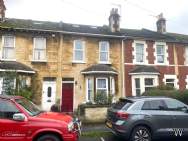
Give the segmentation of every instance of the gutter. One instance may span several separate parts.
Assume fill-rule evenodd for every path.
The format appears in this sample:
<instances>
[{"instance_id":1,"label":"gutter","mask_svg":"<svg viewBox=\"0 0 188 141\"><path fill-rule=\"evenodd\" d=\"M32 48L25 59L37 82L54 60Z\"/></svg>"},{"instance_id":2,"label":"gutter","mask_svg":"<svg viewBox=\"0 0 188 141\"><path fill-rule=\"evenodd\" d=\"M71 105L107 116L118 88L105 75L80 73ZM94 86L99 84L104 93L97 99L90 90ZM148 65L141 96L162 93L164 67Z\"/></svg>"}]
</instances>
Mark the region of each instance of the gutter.
<instances>
[{"instance_id":1,"label":"gutter","mask_svg":"<svg viewBox=\"0 0 188 141\"><path fill-rule=\"evenodd\" d=\"M124 38L124 36L112 35L99 34L87 33L83 33L75 32L63 31L51 30L47 30L41 29L43 30L39 29L34 29L20 28L12 28L16 30L20 30L35 31L39 31L48 32L52 32L66 34L82 35L92 36L103 37L107 37L120 38ZM11 26L10 28L8 27L6 28L2 27L0 28L7 29L11 29Z\"/></svg>"}]
</instances>

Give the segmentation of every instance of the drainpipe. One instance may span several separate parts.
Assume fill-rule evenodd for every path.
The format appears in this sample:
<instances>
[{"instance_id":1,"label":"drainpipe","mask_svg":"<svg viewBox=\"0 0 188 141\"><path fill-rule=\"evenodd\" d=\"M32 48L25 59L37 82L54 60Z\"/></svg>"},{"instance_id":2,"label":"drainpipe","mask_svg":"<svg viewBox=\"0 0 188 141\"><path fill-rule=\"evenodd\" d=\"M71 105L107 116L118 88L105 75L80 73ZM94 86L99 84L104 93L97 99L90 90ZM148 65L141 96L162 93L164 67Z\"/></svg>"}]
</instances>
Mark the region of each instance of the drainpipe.
<instances>
[{"instance_id":1,"label":"drainpipe","mask_svg":"<svg viewBox=\"0 0 188 141\"><path fill-rule=\"evenodd\" d=\"M126 97L125 88L125 71L124 66L125 68L124 63L124 59L125 55L124 50L124 41L126 40L125 36L123 40L122 38L122 41L121 45L122 45L121 49L122 51L121 56L122 60L121 65L122 63L121 67L122 65L122 80L121 78L122 84L122 93L121 97Z\"/></svg>"},{"instance_id":2,"label":"drainpipe","mask_svg":"<svg viewBox=\"0 0 188 141\"><path fill-rule=\"evenodd\" d=\"M57 90L57 91L59 94L58 95L60 99L60 109L61 111L62 99L62 58L63 44L63 36L60 32L59 37L60 41L59 45L58 54L58 79L57 77L58 81L57 87L58 85Z\"/></svg>"},{"instance_id":3,"label":"drainpipe","mask_svg":"<svg viewBox=\"0 0 188 141\"><path fill-rule=\"evenodd\" d=\"M174 61L175 75L176 75L178 80L179 80L178 77L179 77L179 73L178 62L177 54L176 50L175 43L173 43L173 47L174 57ZM179 84L177 84L178 86L179 86ZM177 83L178 83L178 82L177 81ZM178 88L179 88L179 87L178 87Z\"/></svg>"},{"instance_id":4,"label":"drainpipe","mask_svg":"<svg viewBox=\"0 0 188 141\"><path fill-rule=\"evenodd\" d=\"M177 53L176 50L175 43L173 45L174 59L174 63L175 67L174 65L175 69L175 73L178 77L179 74L178 63Z\"/></svg>"}]
</instances>

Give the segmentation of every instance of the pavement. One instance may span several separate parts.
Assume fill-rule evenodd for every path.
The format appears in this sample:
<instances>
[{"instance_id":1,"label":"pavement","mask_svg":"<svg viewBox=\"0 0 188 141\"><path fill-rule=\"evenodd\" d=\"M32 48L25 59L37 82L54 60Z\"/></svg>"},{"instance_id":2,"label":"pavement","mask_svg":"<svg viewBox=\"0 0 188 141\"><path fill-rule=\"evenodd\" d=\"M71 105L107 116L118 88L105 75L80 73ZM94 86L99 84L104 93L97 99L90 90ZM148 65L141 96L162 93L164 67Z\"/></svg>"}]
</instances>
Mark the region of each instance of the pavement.
<instances>
[{"instance_id":1,"label":"pavement","mask_svg":"<svg viewBox=\"0 0 188 141\"><path fill-rule=\"evenodd\" d=\"M97 131L101 131L106 132L104 131L109 132L109 129L104 125L106 124L99 123L97 124L82 124L82 132L88 132Z\"/></svg>"},{"instance_id":2,"label":"pavement","mask_svg":"<svg viewBox=\"0 0 188 141\"><path fill-rule=\"evenodd\" d=\"M83 133L92 132L107 132L111 131L104 125L106 124L83 124L82 127L82 131ZM104 136L100 135L102 136L92 137L87 137L81 136L79 140L80 141L125 141L125 140L116 136L112 134L109 134L109 136ZM188 141L188 138L184 139L174 139L170 138L172 139L164 139L154 140L157 141Z\"/></svg>"}]
</instances>

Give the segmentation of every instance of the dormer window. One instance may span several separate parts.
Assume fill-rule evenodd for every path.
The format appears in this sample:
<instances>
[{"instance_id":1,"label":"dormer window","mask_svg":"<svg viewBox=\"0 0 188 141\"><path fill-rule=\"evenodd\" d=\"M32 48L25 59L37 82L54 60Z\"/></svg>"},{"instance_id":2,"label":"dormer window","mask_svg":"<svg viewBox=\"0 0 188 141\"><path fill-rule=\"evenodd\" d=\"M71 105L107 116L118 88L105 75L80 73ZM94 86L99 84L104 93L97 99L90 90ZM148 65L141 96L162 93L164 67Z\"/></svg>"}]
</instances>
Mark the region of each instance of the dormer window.
<instances>
[{"instance_id":1,"label":"dormer window","mask_svg":"<svg viewBox=\"0 0 188 141\"><path fill-rule=\"evenodd\" d=\"M3 36L3 48L2 59L11 60L15 59L15 37L13 36Z\"/></svg>"}]
</instances>

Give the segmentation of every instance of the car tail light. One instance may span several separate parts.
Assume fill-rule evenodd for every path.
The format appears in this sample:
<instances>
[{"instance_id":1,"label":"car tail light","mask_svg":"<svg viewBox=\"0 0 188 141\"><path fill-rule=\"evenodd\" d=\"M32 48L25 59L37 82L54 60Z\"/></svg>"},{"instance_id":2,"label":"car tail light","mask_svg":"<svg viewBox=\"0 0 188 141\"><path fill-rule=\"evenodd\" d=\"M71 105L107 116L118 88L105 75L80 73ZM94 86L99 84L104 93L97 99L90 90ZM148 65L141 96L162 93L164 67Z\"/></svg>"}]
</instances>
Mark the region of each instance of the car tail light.
<instances>
[{"instance_id":1,"label":"car tail light","mask_svg":"<svg viewBox=\"0 0 188 141\"><path fill-rule=\"evenodd\" d=\"M129 114L125 112L117 112L116 114L117 118L123 119L127 120L129 116Z\"/></svg>"}]
</instances>

